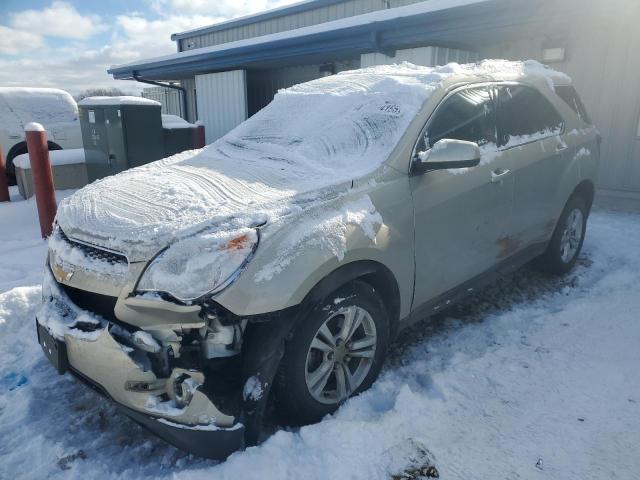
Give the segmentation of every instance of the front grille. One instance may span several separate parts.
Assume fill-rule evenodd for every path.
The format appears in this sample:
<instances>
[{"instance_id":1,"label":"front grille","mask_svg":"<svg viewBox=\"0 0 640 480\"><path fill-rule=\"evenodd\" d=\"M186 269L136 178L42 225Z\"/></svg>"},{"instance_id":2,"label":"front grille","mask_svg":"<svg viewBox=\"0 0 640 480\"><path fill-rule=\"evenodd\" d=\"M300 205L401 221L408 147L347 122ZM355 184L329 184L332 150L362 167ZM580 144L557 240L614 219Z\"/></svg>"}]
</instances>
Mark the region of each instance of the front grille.
<instances>
[{"instance_id":1,"label":"front grille","mask_svg":"<svg viewBox=\"0 0 640 480\"><path fill-rule=\"evenodd\" d=\"M61 239L73 247L79 249L89 258L108 263L112 265L128 265L128 260L124 255L80 242L68 238L62 229L57 229Z\"/></svg>"},{"instance_id":2,"label":"front grille","mask_svg":"<svg viewBox=\"0 0 640 480\"><path fill-rule=\"evenodd\" d=\"M62 288L72 302L80 308L100 316L107 320L118 323L114 313L117 297L99 294L82 290L59 283L59 287Z\"/></svg>"}]
</instances>

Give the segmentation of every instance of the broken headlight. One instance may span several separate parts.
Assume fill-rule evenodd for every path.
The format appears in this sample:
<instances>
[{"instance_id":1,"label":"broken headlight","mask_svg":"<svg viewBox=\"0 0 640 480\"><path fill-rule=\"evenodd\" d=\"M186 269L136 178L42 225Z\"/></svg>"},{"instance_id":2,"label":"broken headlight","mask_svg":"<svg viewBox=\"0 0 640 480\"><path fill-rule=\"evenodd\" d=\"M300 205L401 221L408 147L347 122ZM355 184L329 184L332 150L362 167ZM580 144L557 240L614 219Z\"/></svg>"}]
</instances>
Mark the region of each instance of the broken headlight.
<instances>
[{"instance_id":1,"label":"broken headlight","mask_svg":"<svg viewBox=\"0 0 640 480\"><path fill-rule=\"evenodd\" d=\"M207 294L217 293L234 281L253 254L259 242L259 232L254 229L247 228L228 232L206 232L176 242L159 253L148 265L142 274L137 286L137 292L164 292L179 300L186 302L195 300Z\"/></svg>"}]
</instances>

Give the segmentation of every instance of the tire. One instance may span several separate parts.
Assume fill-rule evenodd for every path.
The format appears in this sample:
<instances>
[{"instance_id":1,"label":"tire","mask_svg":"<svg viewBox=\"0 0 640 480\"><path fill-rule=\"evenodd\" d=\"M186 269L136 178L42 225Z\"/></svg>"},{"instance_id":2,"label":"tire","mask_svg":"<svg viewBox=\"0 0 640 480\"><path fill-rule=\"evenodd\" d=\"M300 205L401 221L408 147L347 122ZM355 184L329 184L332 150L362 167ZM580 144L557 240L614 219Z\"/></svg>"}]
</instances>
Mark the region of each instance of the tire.
<instances>
[{"instance_id":1,"label":"tire","mask_svg":"<svg viewBox=\"0 0 640 480\"><path fill-rule=\"evenodd\" d=\"M537 266L545 272L558 275L566 274L574 267L583 246L589 212L586 201L583 197L574 194L568 201L560 217L546 251L537 261Z\"/></svg>"},{"instance_id":2,"label":"tire","mask_svg":"<svg viewBox=\"0 0 640 480\"><path fill-rule=\"evenodd\" d=\"M385 307L379 296L369 284L361 281L355 281L336 291L314 307L307 316L299 320L287 344L274 386L276 403L281 419L289 425L303 425L317 422L334 411L348 398L369 388L378 376L386 355L389 341L389 321ZM348 335L343 328L348 318L354 319L359 326ZM353 384L348 386L346 367ZM327 339L330 333L333 340Z\"/></svg>"},{"instance_id":3,"label":"tire","mask_svg":"<svg viewBox=\"0 0 640 480\"><path fill-rule=\"evenodd\" d=\"M22 142L13 146L7 155L6 162L6 174L9 186L17 185L15 167L13 162L16 157L22 154L28 153L26 142ZM51 151L62 150L62 147L52 141L48 141L48 150Z\"/></svg>"}]
</instances>

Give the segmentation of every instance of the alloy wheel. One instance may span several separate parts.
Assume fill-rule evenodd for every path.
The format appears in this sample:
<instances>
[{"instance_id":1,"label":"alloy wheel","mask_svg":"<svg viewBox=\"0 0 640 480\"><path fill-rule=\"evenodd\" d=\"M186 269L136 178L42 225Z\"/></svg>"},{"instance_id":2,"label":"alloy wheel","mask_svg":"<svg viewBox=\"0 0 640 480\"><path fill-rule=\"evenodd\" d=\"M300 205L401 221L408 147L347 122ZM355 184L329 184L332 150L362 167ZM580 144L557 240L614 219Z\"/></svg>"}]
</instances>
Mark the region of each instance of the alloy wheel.
<instances>
[{"instance_id":1,"label":"alloy wheel","mask_svg":"<svg viewBox=\"0 0 640 480\"><path fill-rule=\"evenodd\" d=\"M374 359L377 342L376 326L372 317L364 308L353 305L342 308L335 312L320 326L313 339L307 353L305 368L305 379L308 391L315 400L324 404L337 404L347 399L363 382L370 370Z\"/></svg>"},{"instance_id":2,"label":"alloy wheel","mask_svg":"<svg viewBox=\"0 0 640 480\"><path fill-rule=\"evenodd\" d=\"M577 253L582 239L584 222L584 216L581 210L577 208L574 208L567 217L567 219L560 243L560 254L561 258L564 263L570 263Z\"/></svg>"}]
</instances>

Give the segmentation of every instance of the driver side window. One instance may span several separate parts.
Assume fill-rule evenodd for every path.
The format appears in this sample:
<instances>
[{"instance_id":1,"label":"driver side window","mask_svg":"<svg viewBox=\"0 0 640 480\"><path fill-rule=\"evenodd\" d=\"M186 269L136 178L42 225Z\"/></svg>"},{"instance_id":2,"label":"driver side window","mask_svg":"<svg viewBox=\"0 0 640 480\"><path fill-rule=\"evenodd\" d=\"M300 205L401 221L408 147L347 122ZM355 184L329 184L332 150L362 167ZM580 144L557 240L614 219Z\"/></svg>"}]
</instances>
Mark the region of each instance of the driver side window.
<instances>
[{"instance_id":1,"label":"driver side window","mask_svg":"<svg viewBox=\"0 0 640 480\"><path fill-rule=\"evenodd\" d=\"M480 146L495 144L497 139L496 124L496 109L492 87L484 86L478 87L466 88L455 93L445 100L436 111L424 136L421 140L417 151L425 151L433 147L436 142L442 139L451 139L475 142Z\"/></svg>"}]
</instances>

